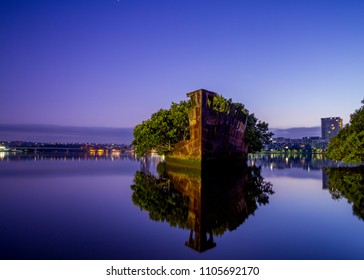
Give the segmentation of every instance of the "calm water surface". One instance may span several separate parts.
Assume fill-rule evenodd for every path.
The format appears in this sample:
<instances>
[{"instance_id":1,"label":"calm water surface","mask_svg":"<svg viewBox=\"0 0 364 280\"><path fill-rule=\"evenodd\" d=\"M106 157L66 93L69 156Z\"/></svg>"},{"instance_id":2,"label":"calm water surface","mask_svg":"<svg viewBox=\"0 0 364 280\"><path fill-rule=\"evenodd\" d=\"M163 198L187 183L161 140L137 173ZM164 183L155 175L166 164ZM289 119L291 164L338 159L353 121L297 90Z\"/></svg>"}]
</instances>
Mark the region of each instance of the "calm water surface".
<instances>
[{"instance_id":1,"label":"calm water surface","mask_svg":"<svg viewBox=\"0 0 364 280\"><path fill-rule=\"evenodd\" d=\"M317 158L263 157L249 159L249 166L242 170L231 172L227 170L206 170L200 175L187 171L171 170L162 165L157 168L159 158L151 158L146 163L129 156L111 155L99 157L79 156L21 156L1 153L0 161L0 259L364 259L364 209L363 170L322 169L323 161Z\"/></svg>"}]
</instances>

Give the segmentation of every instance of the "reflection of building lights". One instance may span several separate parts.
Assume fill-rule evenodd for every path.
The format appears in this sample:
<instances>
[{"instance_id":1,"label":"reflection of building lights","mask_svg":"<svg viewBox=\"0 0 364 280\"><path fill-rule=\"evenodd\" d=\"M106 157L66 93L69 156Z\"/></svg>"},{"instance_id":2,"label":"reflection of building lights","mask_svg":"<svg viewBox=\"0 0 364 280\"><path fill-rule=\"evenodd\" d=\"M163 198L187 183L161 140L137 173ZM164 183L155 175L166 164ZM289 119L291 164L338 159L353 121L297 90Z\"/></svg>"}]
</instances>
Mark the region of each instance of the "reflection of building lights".
<instances>
[{"instance_id":1,"label":"reflection of building lights","mask_svg":"<svg viewBox=\"0 0 364 280\"><path fill-rule=\"evenodd\" d=\"M5 157L5 152L0 152L0 160L3 160Z\"/></svg>"},{"instance_id":2,"label":"reflection of building lights","mask_svg":"<svg viewBox=\"0 0 364 280\"><path fill-rule=\"evenodd\" d=\"M121 151L122 150L115 150L113 149L111 153L112 156L115 157L120 157Z\"/></svg>"}]
</instances>

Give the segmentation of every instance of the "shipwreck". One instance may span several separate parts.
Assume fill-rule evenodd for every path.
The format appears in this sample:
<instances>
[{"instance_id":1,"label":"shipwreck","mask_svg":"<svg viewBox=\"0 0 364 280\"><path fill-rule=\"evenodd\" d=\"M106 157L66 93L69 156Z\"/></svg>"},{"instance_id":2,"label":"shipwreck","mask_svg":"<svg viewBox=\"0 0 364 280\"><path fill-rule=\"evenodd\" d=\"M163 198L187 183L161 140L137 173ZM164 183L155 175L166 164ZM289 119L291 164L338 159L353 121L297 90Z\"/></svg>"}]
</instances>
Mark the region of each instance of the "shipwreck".
<instances>
[{"instance_id":1,"label":"shipwreck","mask_svg":"<svg viewBox=\"0 0 364 280\"><path fill-rule=\"evenodd\" d=\"M247 158L248 148L244 135L247 124L247 115L244 111L243 107L227 102L227 108L223 111L217 110L214 104L218 95L217 93L203 89L200 89L186 94L191 100L192 105L189 114L189 119L190 139L177 143L174 148L173 152L169 157L171 161L176 160L190 160L194 161L217 160L238 160Z\"/></svg>"}]
</instances>

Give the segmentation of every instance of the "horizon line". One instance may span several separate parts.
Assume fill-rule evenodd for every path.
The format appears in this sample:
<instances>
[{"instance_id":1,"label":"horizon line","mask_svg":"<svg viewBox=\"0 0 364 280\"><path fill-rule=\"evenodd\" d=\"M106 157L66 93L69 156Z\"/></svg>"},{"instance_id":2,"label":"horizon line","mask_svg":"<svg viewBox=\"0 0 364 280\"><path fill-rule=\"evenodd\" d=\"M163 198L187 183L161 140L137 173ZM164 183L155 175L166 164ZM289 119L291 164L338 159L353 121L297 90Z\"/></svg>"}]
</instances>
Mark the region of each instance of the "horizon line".
<instances>
[{"instance_id":1,"label":"horizon line","mask_svg":"<svg viewBox=\"0 0 364 280\"><path fill-rule=\"evenodd\" d=\"M43 123L45 124L33 123L10 123L12 124L6 123L0 123L0 126L40 126L57 127L61 127L82 128L111 128L115 129L126 128L135 128L135 126L98 126L78 125L57 124L51 124ZM281 127L272 127L268 129L270 130L278 130L299 129L305 129L318 128L322 127L319 125L315 125L317 126L301 126Z\"/></svg>"}]
</instances>

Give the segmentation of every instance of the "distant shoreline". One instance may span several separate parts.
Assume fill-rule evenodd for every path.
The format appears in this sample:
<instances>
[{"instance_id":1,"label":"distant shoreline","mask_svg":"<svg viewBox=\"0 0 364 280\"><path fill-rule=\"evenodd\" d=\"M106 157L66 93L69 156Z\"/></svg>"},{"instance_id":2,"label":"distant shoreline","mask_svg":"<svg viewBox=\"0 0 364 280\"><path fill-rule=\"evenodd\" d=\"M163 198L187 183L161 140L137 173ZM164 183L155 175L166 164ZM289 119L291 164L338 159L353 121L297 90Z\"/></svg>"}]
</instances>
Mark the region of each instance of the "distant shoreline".
<instances>
[{"instance_id":1,"label":"distant shoreline","mask_svg":"<svg viewBox=\"0 0 364 280\"><path fill-rule=\"evenodd\" d=\"M129 155L135 157L135 152L132 145L117 144L73 143L44 143L28 142L15 141L11 142L0 143L0 159L12 157L24 157L35 156L50 157L57 156L66 157L70 156L72 157L77 156L100 157L119 157L122 155Z\"/></svg>"},{"instance_id":2,"label":"distant shoreline","mask_svg":"<svg viewBox=\"0 0 364 280\"><path fill-rule=\"evenodd\" d=\"M133 139L133 128L88 127L57 126L55 125L23 125L19 124L15 125L0 124L0 141L13 142L17 141L28 142L57 143L99 143L130 144Z\"/></svg>"}]
</instances>

